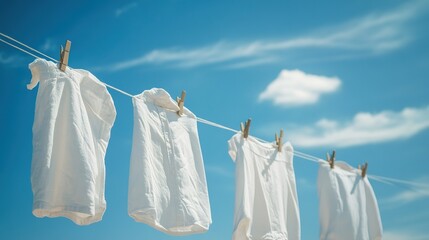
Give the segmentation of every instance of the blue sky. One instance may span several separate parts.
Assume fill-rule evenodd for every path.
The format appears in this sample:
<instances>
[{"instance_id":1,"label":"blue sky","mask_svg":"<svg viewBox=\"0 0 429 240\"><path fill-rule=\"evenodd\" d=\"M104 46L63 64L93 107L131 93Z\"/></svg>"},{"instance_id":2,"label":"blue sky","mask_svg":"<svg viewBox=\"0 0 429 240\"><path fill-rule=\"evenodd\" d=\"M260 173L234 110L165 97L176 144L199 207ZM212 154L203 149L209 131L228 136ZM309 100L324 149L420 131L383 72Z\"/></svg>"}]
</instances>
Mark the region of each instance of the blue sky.
<instances>
[{"instance_id":1,"label":"blue sky","mask_svg":"<svg viewBox=\"0 0 429 240\"><path fill-rule=\"evenodd\" d=\"M379 203L386 239L426 239L429 234L429 93L429 30L429 1L419 1L181 1L92 1L88 2L68 1L12 1L0 3L0 31L57 58L60 46L67 39L72 41L70 63L72 67L90 70L101 80L133 94L155 87L165 88L174 98L184 89L188 92L185 105L200 117L237 129L241 121L252 118L251 134L269 141L274 140L274 135L282 127L296 150L323 158L328 151L337 150L337 158L355 166L366 161L370 164L367 173L417 182L424 185L418 189L400 185L392 185L371 181ZM227 153L227 140L232 136L231 132L200 124L199 130L212 208L213 222L208 233L183 237L171 237L132 220L127 214L127 187L133 123L131 98L110 90L115 103L117 115L106 157L106 190L107 210L101 222L85 227L77 226L67 219L39 219L31 215L32 199L30 176L32 127L36 90L28 91L25 86L32 78L27 66L34 59L0 42L0 125L2 138L0 148L0 239L188 239L219 240L230 239L233 225L234 199L234 165ZM296 157L294 162L301 215L302 240L317 239L319 230L316 182L318 165Z\"/></svg>"}]
</instances>

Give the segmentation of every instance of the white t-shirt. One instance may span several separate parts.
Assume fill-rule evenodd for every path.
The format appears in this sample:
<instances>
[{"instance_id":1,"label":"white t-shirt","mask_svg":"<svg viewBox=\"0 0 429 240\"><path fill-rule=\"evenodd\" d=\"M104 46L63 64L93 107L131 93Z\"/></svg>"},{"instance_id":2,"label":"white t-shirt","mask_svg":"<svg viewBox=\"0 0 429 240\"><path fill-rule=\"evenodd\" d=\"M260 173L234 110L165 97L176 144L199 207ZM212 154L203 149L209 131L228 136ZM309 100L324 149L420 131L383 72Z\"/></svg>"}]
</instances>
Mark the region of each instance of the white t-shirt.
<instances>
[{"instance_id":1,"label":"white t-shirt","mask_svg":"<svg viewBox=\"0 0 429 240\"><path fill-rule=\"evenodd\" d=\"M289 142L283 144L282 151L278 152L276 147L270 143L263 143L250 136L247 139L243 138L241 133L237 133L228 141L229 147L229 153L236 165L236 187L234 227L233 240L300 240L300 219L295 177L293 166L293 148Z\"/></svg>"},{"instance_id":2,"label":"white t-shirt","mask_svg":"<svg viewBox=\"0 0 429 240\"><path fill-rule=\"evenodd\" d=\"M176 103L165 90L155 88L133 97L134 115L133 143L130 167L129 184L128 209L129 215L137 221L145 223L163 232L174 235L181 235L199 233L207 231L211 222L211 214L205 174L197 129L197 124L195 115L184 107L184 115L180 117L176 112L179 108Z\"/></svg>"},{"instance_id":3,"label":"white t-shirt","mask_svg":"<svg viewBox=\"0 0 429 240\"><path fill-rule=\"evenodd\" d=\"M116 116L116 111L112 99L105 86L93 75L89 72L84 70L72 70L68 67L65 72L60 71L57 65L52 62L41 59L37 59L29 65L32 75L32 81L26 87L31 90L40 82L37 95L33 131L33 154L31 174L32 189L34 197L33 206L33 214L38 217L65 217L70 219L78 225L85 225L100 221L105 210L106 204L104 195L105 173L104 159L110 135L110 131Z\"/></svg>"},{"instance_id":4,"label":"white t-shirt","mask_svg":"<svg viewBox=\"0 0 429 240\"><path fill-rule=\"evenodd\" d=\"M361 178L361 171L353 168L344 162L335 162L335 166L332 170L326 161L320 161L318 176L318 191L320 203L319 207L320 219L320 240L342 240L346 239L373 240L382 240L382 225L378 207L374 192L367 177Z\"/></svg>"}]
</instances>

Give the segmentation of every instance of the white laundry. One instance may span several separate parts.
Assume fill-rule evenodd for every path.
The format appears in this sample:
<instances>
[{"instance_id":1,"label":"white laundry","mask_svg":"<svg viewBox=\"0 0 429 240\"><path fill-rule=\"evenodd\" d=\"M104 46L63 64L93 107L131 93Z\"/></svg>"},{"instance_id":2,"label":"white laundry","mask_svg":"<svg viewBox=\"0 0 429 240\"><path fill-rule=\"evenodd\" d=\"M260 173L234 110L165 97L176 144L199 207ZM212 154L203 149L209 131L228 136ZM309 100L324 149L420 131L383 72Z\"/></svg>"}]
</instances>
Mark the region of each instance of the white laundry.
<instances>
[{"instance_id":1,"label":"white laundry","mask_svg":"<svg viewBox=\"0 0 429 240\"><path fill-rule=\"evenodd\" d=\"M295 177L293 166L293 148L289 142L283 144L282 151L278 152L276 147L269 143L263 143L250 136L247 139L243 138L241 133L237 133L228 141L229 147L229 153L236 165L236 185L235 212L233 240L300 240L300 219Z\"/></svg>"},{"instance_id":2,"label":"white laundry","mask_svg":"<svg viewBox=\"0 0 429 240\"><path fill-rule=\"evenodd\" d=\"M72 70L68 67L65 72L60 71L57 65L52 62L41 59L37 59L29 65L32 75L32 81L26 87L31 90L40 82L37 95L36 106L33 128L33 155L31 173L32 188L34 197L33 206L33 214L38 217L58 217L62 216L70 219L78 225L85 225L100 221L106 208L106 203L104 194L105 174L104 158L110 135L110 131L116 116L116 112L113 101L105 86L93 75L89 72L84 70Z\"/></svg>"},{"instance_id":3,"label":"white laundry","mask_svg":"<svg viewBox=\"0 0 429 240\"><path fill-rule=\"evenodd\" d=\"M134 115L133 146L130 166L128 208L129 215L137 221L145 223L163 232L174 235L181 235L205 232L211 223L211 214L205 174L197 129L196 115L184 107L184 115L180 116L176 113L179 109L176 103L165 90L155 88L133 97Z\"/></svg>"},{"instance_id":4,"label":"white laundry","mask_svg":"<svg viewBox=\"0 0 429 240\"><path fill-rule=\"evenodd\" d=\"M326 161L320 161L318 176L318 185L320 221L320 240L382 240L382 225L378 207L374 192L367 177L361 178L361 171L353 168L344 162L335 162L335 166L332 170Z\"/></svg>"}]
</instances>

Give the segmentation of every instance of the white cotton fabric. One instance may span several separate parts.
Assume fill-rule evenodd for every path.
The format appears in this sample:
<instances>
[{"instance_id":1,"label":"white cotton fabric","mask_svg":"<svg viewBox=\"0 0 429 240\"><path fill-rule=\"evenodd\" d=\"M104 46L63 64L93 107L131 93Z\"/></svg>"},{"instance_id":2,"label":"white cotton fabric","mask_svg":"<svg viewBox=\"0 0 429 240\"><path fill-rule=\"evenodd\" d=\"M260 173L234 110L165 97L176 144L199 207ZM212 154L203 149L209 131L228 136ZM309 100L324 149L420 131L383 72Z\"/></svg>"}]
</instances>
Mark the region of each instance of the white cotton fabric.
<instances>
[{"instance_id":1,"label":"white cotton fabric","mask_svg":"<svg viewBox=\"0 0 429 240\"><path fill-rule=\"evenodd\" d=\"M278 152L276 147L271 143L263 143L250 136L247 139L243 138L241 133L237 133L228 141L229 147L229 153L236 165L236 186L235 209L233 240L300 240L300 219L295 177L293 166L293 150L292 145L288 142L284 143L282 147L282 151Z\"/></svg>"},{"instance_id":2,"label":"white cotton fabric","mask_svg":"<svg viewBox=\"0 0 429 240\"><path fill-rule=\"evenodd\" d=\"M65 72L60 71L57 65L52 62L41 59L37 59L29 65L32 75L32 81L26 86L30 91L40 82L37 95L33 131L33 153L31 173L31 179L33 194L33 214L38 217L65 217L70 219L78 225L85 225L100 221L106 208L106 203L104 194L105 174L104 158L110 135L110 131L116 116L116 111L112 99L105 86L93 75L89 71L67 68Z\"/></svg>"},{"instance_id":3,"label":"white cotton fabric","mask_svg":"<svg viewBox=\"0 0 429 240\"><path fill-rule=\"evenodd\" d=\"M342 240L346 239L355 240L382 240L382 225L377 202L374 192L367 177L361 178L361 171L353 168L344 162L336 161L333 170L326 161L320 161L318 176L318 185L320 221L320 240Z\"/></svg>"},{"instance_id":4,"label":"white cotton fabric","mask_svg":"<svg viewBox=\"0 0 429 240\"><path fill-rule=\"evenodd\" d=\"M180 116L176 113L179 109L176 103L165 90L155 88L133 97L134 115L134 123L133 142L129 180L129 187L128 210L129 214L135 221L145 223L159 230L172 235L181 235L205 232L211 223L211 214L203 161L197 129L196 115L184 107L184 115Z\"/></svg>"}]
</instances>

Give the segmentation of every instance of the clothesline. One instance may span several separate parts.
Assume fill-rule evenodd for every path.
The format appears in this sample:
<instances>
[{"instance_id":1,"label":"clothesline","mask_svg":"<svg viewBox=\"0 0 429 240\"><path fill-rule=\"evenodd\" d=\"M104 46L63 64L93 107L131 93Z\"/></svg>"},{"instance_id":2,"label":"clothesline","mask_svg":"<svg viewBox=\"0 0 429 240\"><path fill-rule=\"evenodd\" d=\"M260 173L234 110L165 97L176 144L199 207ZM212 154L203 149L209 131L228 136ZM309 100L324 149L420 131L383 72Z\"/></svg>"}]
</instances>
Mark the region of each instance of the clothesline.
<instances>
[{"instance_id":1,"label":"clothesline","mask_svg":"<svg viewBox=\"0 0 429 240\"><path fill-rule=\"evenodd\" d=\"M14 48L31 56L36 58L40 58L40 57L22 48L24 47L53 61L57 64L59 61L31 47L11 37L0 32L1 36L10 40L22 46L22 47L17 46L5 40L0 38L0 41ZM429 187L424 184L416 182L398 179L380 176L369 174L367 174L367 177L376 181L387 184L394 185L395 183L407 185L411 187L418 188L425 188ZM236 133L240 131L225 126L202 118L196 117L198 122L218 128L230 131ZM324 160L320 158L295 150L293 154L302 159L317 163ZM105 86L120 93L129 97L133 97L135 96L122 90L112 86L106 83L102 82ZM253 136L253 137L262 142L269 142L264 140Z\"/></svg>"}]
</instances>

